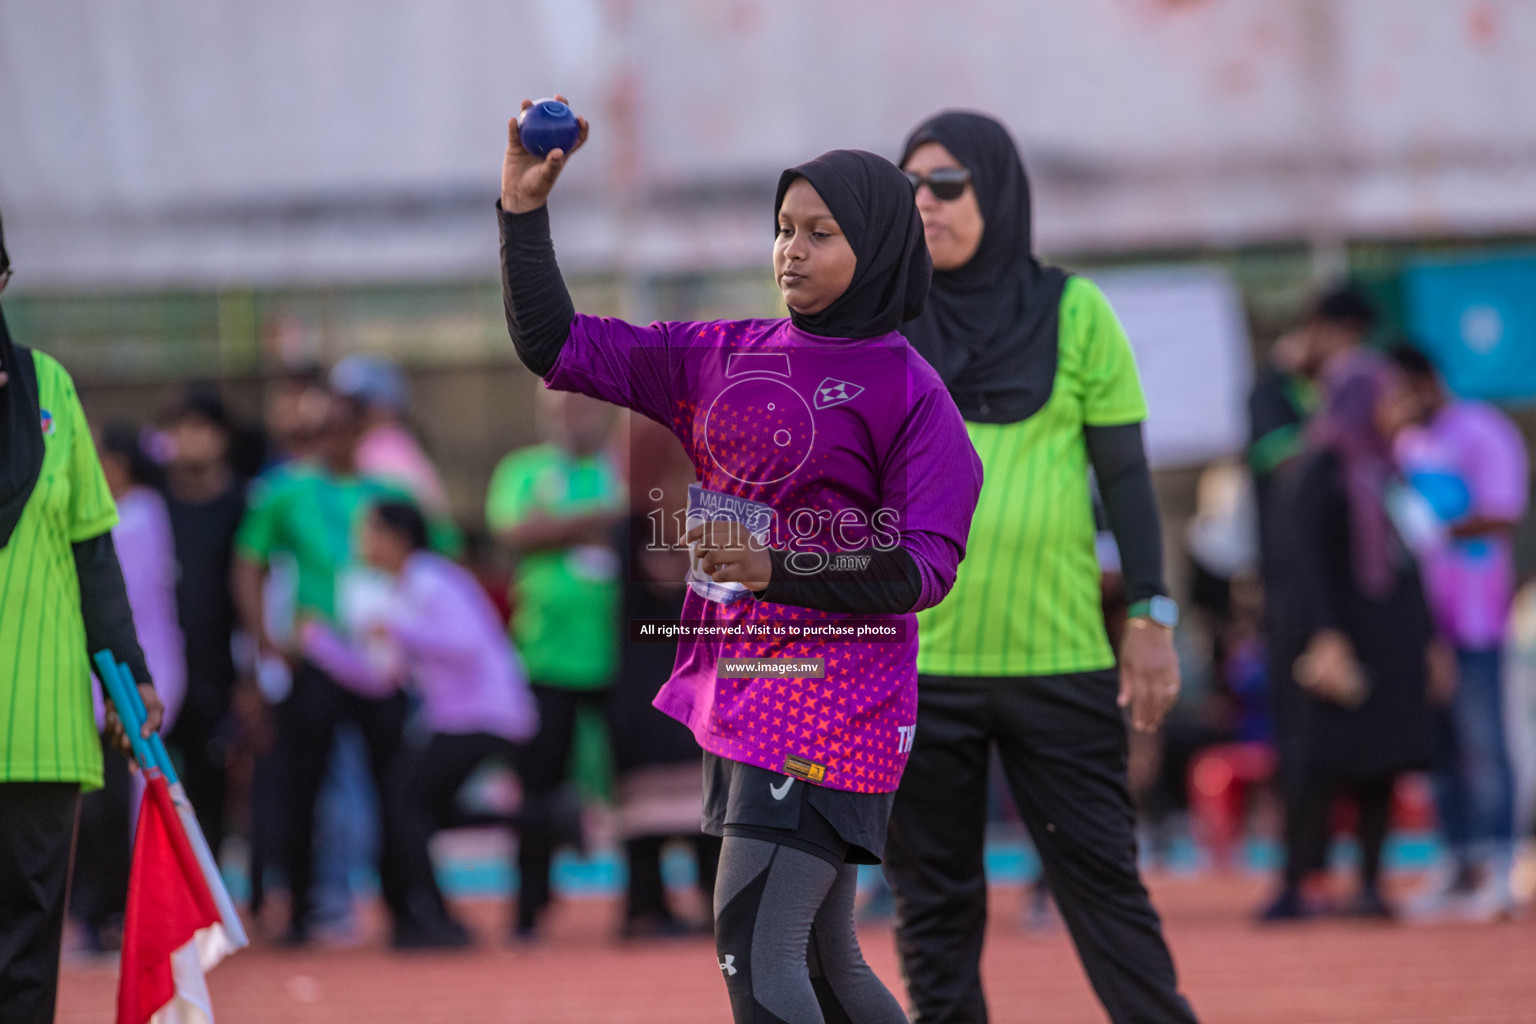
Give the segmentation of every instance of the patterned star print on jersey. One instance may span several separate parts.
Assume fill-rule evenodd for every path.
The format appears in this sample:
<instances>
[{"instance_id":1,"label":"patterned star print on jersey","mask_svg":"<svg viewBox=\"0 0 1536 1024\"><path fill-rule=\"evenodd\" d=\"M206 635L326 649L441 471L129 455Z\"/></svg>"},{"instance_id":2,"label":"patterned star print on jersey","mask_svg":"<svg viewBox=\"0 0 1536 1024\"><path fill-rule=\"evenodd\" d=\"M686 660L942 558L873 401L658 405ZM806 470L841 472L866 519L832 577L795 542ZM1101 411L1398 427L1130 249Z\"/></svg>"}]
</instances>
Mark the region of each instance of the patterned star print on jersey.
<instances>
[{"instance_id":1,"label":"patterned star print on jersey","mask_svg":"<svg viewBox=\"0 0 1536 1024\"><path fill-rule=\"evenodd\" d=\"M831 556L897 542L912 555L923 577L919 607L935 603L953 584L980 485L981 467L960 418L936 374L897 333L858 341L820 338L797 331L787 319L637 325L579 315L546 386L584 393L640 412L670 427L689 453L703 487L773 507L772 546ZM820 641L788 636L681 642L672 676L655 701L657 707L688 725L704 748L726 758L783 773L787 757L825 768L820 785L856 792L894 791L907 758L903 733L916 719L915 615L879 616L903 629L901 642ZM683 620L706 623L792 622L812 627L874 616L850 616L757 600L722 605L688 594ZM824 658L825 678L716 678L719 658Z\"/></svg>"}]
</instances>

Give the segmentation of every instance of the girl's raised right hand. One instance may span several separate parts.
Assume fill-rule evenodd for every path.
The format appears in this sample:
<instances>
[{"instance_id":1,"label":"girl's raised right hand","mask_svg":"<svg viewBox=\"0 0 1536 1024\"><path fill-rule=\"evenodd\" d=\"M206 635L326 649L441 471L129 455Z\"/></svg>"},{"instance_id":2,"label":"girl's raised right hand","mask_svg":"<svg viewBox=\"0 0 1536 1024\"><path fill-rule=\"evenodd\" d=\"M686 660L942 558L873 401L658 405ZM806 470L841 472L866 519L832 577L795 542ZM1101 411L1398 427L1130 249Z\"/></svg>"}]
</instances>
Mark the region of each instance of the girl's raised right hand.
<instances>
[{"instance_id":1,"label":"girl's raised right hand","mask_svg":"<svg viewBox=\"0 0 1536 1024\"><path fill-rule=\"evenodd\" d=\"M578 117L579 133L578 140L568 153L556 148L541 158L527 151L521 143L518 127L518 120L515 116L508 123L508 142L503 164L501 205L504 211L514 213L525 213L543 206L568 158L585 143L589 132L589 125L585 118ZM522 99L519 112L532 106L534 101ZM555 98L567 103L564 97L557 94Z\"/></svg>"}]
</instances>

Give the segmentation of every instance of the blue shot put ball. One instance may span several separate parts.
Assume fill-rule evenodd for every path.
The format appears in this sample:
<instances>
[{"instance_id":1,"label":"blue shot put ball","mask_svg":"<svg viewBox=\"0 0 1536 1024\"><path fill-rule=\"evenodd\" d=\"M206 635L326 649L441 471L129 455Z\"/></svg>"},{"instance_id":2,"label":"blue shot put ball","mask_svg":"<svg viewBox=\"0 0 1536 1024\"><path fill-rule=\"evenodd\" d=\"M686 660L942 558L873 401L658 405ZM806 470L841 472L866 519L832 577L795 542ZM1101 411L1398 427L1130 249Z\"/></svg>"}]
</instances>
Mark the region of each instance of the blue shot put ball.
<instances>
[{"instance_id":1,"label":"blue shot put ball","mask_svg":"<svg viewBox=\"0 0 1536 1024\"><path fill-rule=\"evenodd\" d=\"M554 99L543 99L536 102L519 114L519 137L525 150L539 157L545 156L553 150L559 149L568 154L579 138L580 130L575 113L564 103Z\"/></svg>"}]
</instances>

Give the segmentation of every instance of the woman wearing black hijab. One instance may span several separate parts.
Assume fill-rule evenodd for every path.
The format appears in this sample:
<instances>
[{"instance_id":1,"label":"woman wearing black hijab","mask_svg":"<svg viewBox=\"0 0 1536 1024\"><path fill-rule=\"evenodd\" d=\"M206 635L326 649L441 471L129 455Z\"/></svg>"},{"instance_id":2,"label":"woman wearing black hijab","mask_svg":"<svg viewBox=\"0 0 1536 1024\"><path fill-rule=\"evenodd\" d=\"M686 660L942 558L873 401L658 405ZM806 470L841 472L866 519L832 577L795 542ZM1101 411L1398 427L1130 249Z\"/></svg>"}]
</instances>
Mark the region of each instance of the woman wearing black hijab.
<instances>
[{"instance_id":1,"label":"woman wearing black hijab","mask_svg":"<svg viewBox=\"0 0 1536 1024\"><path fill-rule=\"evenodd\" d=\"M936 272L926 309L901 329L949 386L985 466L986 480L972 525L967 559L946 602L920 615L920 698L915 746L893 810L887 872L896 897L898 947L915 1013L922 1024L986 1021L979 969L987 907L983 859L988 764L994 743L1054 895L1097 995L1114 1021L1193 1021L1137 866L1133 811L1126 780L1127 739L1121 709L1127 707L1137 729L1155 730L1180 686L1171 630L1177 612L1164 587L1158 517L1139 426L1147 413L1128 340L1101 292L1088 281L1040 264L1032 252L1028 177L1005 127L985 115L947 111L921 124L905 142L902 164L914 186ZM1118 671L1102 618L1090 467L1119 547L1130 606Z\"/></svg>"},{"instance_id":2,"label":"woman wearing black hijab","mask_svg":"<svg viewBox=\"0 0 1536 1024\"><path fill-rule=\"evenodd\" d=\"M118 517L70 376L54 359L13 343L0 313L0 652L0 704L8 713L0 722L0 1020L10 1024L46 1024L53 1021L70 852L79 794L103 785L102 751L95 727L87 652L107 650L131 668L148 712L144 736L159 726L161 711L134 630L122 575L109 532ZM108 713L110 737L125 752L129 745L115 714ZM10 266L0 234L0 291L10 279Z\"/></svg>"},{"instance_id":3,"label":"woman wearing black hijab","mask_svg":"<svg viewBox=\"0 0 1536 1024\"><path fill-rule=\"evenodd\" d=\"M705 832L723 837L715 894L717 956L737 1024L903 1024L901 1006L862 960L854 930L855 864L880 861L892 797L911 743L916 707L915 611L938 603L953 581L980 486L980 465L942 382L895 330L922 309L930 265L909 185L896 167L872 154L837 150L782 174L775 204L774 269L790 318L640 326L575 314L554 260L545 200L566 156L557 150L542 160L524 151L512 122L503 173L501 226L505 300L511 336L524 362L554 388L576 391L632 408L672 429L701 477L689 500L705 520L684 534L694 561L682 622L711 632L681 639L672 675L655 700L656 707L688 725L705 751ZM850 614L891 642L811 640L853 626Z\"/></svg>"}]
</instances>

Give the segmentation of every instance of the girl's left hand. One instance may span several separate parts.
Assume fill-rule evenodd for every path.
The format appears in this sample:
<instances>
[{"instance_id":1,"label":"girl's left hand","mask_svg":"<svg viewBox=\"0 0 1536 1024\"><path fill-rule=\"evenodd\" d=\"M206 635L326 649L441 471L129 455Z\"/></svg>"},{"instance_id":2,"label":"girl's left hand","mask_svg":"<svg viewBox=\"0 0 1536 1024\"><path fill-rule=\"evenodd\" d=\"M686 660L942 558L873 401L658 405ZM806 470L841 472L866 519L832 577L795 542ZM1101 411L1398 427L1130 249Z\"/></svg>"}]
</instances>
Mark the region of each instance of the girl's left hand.
<instances>
[{"instance_id":1,"label":"girl's left hand","mask_svg":"<svg viewBox=\"0 0 1536 1024\"><path fill-rule=\"evenodd\" d=\"M743 584L755 592L765 590L771 578L772 567L768 548L740 523L723 521L708 521L696 525L684 535L684 542L695 548L702 570L716 582L734 582Z\"/></svg>"}]
</instances>

